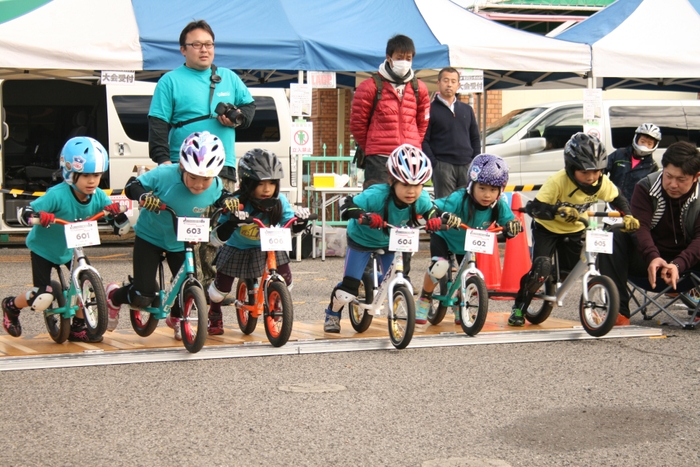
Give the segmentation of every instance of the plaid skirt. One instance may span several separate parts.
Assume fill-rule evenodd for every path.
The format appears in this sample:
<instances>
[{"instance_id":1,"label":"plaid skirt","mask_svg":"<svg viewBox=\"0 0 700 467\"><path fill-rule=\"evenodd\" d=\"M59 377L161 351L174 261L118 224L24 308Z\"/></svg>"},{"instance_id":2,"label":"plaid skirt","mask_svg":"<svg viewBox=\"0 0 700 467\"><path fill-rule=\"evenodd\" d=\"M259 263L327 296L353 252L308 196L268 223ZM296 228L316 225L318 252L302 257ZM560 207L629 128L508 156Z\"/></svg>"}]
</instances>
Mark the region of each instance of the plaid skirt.
<instances>
[{"instance_id":1,"label":"plaid skirt","mask_svg":"<svg viewBox=\"0 0 700 467\"><path fill-rule=\"evenodd\" d=\"M218 272L234 278L252 279L261 278L266 265L267 253L262 251L258 248L240 249L227 245L223 245L219 250L215 259L215 264ZM277 265L279 266L290 262L287 252L281 251L275 252Z\"/></svg>"}]
</instances>

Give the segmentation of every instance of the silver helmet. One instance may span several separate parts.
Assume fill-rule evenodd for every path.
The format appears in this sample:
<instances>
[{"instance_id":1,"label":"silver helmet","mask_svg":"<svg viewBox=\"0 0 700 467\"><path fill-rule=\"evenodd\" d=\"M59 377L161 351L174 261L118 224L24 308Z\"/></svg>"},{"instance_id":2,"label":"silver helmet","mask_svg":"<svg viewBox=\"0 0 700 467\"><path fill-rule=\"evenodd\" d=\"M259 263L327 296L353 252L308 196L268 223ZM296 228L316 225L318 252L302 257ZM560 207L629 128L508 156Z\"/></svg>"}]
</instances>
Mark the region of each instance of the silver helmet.
<instances>
[{"instance_id":1,"label":"silver helmet","mask_svg":"<svg viewBox=\"0 0 700 467\"><path fill-rule=\"evenodd\" d=\"M636 153L642 157L650 155L658 148L659 143L662 138L662 134L658 126L650 123L644 123L636 129L633 141L633 146ZM656 142L653 148L649 148L638 144L639 135L645 135L655 140Z\"/></svg>"}]
</instances>

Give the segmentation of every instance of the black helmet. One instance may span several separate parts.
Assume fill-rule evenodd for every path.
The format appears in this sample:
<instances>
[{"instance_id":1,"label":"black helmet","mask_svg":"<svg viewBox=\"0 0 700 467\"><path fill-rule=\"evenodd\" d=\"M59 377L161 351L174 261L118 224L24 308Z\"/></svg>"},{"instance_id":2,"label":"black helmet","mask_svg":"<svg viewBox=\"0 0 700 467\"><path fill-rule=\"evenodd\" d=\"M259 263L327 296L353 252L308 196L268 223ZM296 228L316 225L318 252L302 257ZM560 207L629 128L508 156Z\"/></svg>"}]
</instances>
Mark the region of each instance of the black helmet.
<instances>
[{"instance_id":1,"label":"black helmet","mask_svg":"<svg viewBox=\"0 0 700 467\"><path fill-rule=\"evenodd\" d=\"M247 178L257 181L268 180L281 180L284 176L282 164L274 153L263 149L256 148L245 153L239 162L239 179L241 183Z\"/></svg>"},{"instance_id":2,"label":"black helmet","mask_svg":"<svg viewBox=\"0 0 700 467\"><path fill-rule=\"evenodd\" d=\"M566 144L564 151L565 167L567 174L577 187L587 194L592 195L596 193L600 188L602 184L599 179L598 184L592 185L584 185L577 182L574 174L576 170L604 170L607 166L608 157L604 145L597 137L580 132L572 136Z\"/></svg>"},{"instance_id":3,"label":"black helmet","mask_svg":"<svg viewBox=\"0 0 700 467\"><path fill-rule=\"evenodd\" d=\"M278 203L278 199L280 188L280 180L284 177L282 164L274 153L263 149L256 148L245 153L239 162L239 189L253 204L258 209L264 212L270 212ZM264 199L256 199L251 196L258 183L265 180L269 180L275 182L276 186L274 194L272 198Z\"/></svg>"}]
</instances>

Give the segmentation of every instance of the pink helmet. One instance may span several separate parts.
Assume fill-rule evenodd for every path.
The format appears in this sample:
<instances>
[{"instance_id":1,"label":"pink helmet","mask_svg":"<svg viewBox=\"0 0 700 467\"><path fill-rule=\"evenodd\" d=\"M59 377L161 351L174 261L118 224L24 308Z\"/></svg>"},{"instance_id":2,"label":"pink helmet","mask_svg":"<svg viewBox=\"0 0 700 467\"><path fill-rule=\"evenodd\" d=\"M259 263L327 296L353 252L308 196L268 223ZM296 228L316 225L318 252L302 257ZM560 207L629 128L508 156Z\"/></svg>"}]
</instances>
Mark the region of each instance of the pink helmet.
<instances>
[{"instance_id":1,"label":"pink helmet","mask_svg":"<svg viewBox=\"0 0 700 467\"><path fill-rule=\"evenodd\" d=\"M387 163L387 168L390 175L398 181L411 185L421 185L429 181L432 175L432 165L429 159L420 149L409 144L403 144L395 149L388 158Z\"/></svg>"}]
</instances>

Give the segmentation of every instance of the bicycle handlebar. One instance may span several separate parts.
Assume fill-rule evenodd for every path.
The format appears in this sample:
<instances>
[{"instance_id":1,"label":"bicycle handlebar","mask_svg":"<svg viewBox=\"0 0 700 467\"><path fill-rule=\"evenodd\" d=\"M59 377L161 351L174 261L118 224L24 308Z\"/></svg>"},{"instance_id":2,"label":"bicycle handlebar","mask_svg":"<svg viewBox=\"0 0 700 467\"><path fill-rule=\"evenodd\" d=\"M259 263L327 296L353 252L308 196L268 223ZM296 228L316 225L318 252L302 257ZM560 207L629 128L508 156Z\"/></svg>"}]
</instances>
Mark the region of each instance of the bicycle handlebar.
<instances>
[{"instance_id":1,"label":"bicycle handlebar","mask_svg":"<svg viewBox=\"0 0 700 467\"><path fill-rule=\"evenodd\" d=\"M82 222L95 221L101 219L101 218L111 214L111 212L103 210L86 219L82 220L69 221L59 218L55 218L52 222L52 224L56 224L65 225L73 223ZM29 218L29 225L41 225L40 219L37 215L38 213ZM120 212L123 213L127 211L126 206L122 205L120 207Z\"/></svg>"}]
</instances>

